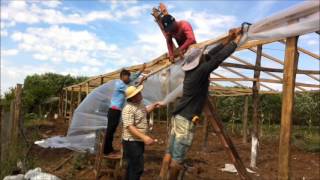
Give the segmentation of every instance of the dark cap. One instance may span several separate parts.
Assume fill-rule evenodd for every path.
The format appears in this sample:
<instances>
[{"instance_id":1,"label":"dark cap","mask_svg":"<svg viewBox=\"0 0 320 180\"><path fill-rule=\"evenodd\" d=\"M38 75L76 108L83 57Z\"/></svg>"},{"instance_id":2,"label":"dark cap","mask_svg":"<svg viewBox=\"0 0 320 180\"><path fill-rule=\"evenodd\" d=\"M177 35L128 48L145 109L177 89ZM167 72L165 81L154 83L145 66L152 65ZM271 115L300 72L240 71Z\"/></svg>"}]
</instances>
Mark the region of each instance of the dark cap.
<instances>
[{"instance_id":1,"label":"dark cap","mask_svg":"<svg viewBox=\"0 0 320 180\"><path fill-rule=\"evenodd\" d=\"M175 22L175 18L172 16L168 14L169 15L164 15L161 20L162 21L162 25L163 25L165 31L167 32L171 32L173 29L174 28L173 23Z\"/></svg>"}]
</instances>

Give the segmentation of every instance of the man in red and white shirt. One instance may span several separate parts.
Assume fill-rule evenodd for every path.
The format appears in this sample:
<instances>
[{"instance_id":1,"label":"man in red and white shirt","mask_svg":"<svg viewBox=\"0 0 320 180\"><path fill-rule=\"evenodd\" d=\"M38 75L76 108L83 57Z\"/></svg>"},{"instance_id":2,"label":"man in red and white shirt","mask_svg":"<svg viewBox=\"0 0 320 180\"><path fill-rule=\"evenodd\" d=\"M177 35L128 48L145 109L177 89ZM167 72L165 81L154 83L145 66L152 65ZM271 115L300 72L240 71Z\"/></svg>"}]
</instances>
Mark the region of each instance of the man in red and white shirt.
<instances>
[{"instance_id":1,"label":"man in red and white shirt","mask_svg":"<svg viewBox=\"0 0 320 180\"><path fill-rule=\"evenodd\" d=\"M169 14L165 14L161 19L161 22L163 26L165 32L164 33L166 39L168 50L169 58L172 63L174 60L174 45L172 39L173 38L175 39L179 47L178 50L180 57L182 57L189 47L191 45L196 43L196 41L191 24L188 22L183 20L179 21L176 21L174 17Z\"/></svg>"}]
</instances>

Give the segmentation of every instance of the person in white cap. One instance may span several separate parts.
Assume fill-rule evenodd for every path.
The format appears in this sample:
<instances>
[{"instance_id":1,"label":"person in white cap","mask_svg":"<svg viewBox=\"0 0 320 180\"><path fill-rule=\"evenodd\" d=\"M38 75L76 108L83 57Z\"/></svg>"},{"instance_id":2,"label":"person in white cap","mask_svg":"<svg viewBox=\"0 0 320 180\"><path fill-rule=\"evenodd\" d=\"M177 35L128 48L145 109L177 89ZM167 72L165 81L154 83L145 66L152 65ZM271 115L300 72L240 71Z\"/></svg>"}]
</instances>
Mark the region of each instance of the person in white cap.
<instances>
[{"instance_id":1,"label":"person in white cap","mask_svg":"<svg viewBox=\"0 0 320 180\"><path fill-rule=\"evenodd\" d=\"M229 30L229 36L221 43L209 50L208 54L201 56L201 53L197 53L199 57L185 58L181 69L185 71L185 77L183 83L183 93L173 113L172 122L172 126L165 156L164 155L162 166L160 173L160 179L167 179L167 173L169 169L169 180L176 180L182 167L185 156L193 141L195 126L194 119L199 118L208 96L209 78L212 71L218 68L220 64L232 54L236 49L242 37L242 30L238 28ZM163 102L158 102L158 107L166 105Z\"/></svg>"},{"instance_id":2,"label":"person in white cap","mask_svg":"<svg viewBox=\"0 0 320 180\"><path fill-rule=\"evenodd\" d=\"M122 111L122 117L123 127L122 138L124 158L127 161L126 180L139 180L143 172L144 168L144 146L153 144L155 141L154 139L147 135L148 125L147 117L147 113L151 112L156 107L154 103L153 105L145 106L142 102L143 98L141 92L143 89L143 85L137 86L139 87L131 86L128 87L125 92L127 103Z\"/></svg>"}]
</instances>

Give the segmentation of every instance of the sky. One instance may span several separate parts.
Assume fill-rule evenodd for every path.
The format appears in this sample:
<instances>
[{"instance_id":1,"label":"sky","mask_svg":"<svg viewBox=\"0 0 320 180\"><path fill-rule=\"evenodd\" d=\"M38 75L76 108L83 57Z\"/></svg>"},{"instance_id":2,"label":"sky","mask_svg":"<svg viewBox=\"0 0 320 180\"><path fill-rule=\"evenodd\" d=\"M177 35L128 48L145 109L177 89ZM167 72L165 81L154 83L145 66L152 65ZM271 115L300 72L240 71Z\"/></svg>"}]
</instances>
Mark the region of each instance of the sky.
<instances>
[{"instance_id":1,"label":"sky","mask_svg":"<svg viewBox=\"0 0 320 180\"><path fill-rule=\"evenodd\" d=\"M52 0L48 1L1 0L1 94L18 83L22 83L25 77L36 73L41 74L49 72L75 76L92 76L110 72L117 69L149 61L167 52L165 39L150 14L153 7L158 6L160 1L139 1L131 0L127 1L107 0L81 0L77 1L73 0L59 1ZM178 20L188 20L193 27L198 42L214 38L227 32L230 28L239 26L244 21L253 23L265 18L270 15L302 2L293 0L287 1L283 0L275 1L268 0L256 1L222 1L216 0L208 1L163 1L168 7L170 13ZM319 55L319 36L314 33L299 37L299 45ZM319 70L319 61L301 54L299 62L299 68L314 70ZM283 59L283 47L279 44L265 46L264 51ZM262 66L282 67L269 61L263 59ZM303 76L296 78L304 82L317 83L311 79ZM247 52L239 52L244 57L254 59L253 53ZM251 72L241 71L252 78ZM217 72L228 73L219 68ZM282 85L272 85L280 89Z\"/></svg>"}]
</instances>

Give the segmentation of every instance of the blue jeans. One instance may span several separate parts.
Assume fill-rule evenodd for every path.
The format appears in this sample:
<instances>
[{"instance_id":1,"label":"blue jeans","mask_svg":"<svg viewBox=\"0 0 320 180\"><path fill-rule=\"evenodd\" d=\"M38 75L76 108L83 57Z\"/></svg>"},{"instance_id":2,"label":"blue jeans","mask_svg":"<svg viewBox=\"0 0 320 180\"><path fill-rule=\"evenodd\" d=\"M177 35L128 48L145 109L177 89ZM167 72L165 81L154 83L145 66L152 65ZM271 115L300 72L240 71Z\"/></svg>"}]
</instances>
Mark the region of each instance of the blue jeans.
<instances>
[{"instance_id":1,"label":"blue jeans","mask_svg":"<svg viewBox=\"0 0 320 180\"><path fill-rule=\"evenodd\" d=\"M144 170L144 143L139 141L129 141L123 140L123 152L124 158L127 162L126 176L125 179L128 180L139 180Z\"/></svg>"},{"instance_id":2,"label":"blue jeans","mask_svg":"<svg viewBox=\"0 0 320 180\"><path fill-rule=\"evenodd\" d=\"M179 163L181 163L184 161L186 154L190 147L192 143L194 135L195 127L194 123L191 121L179 115L176 115L172 117L171 122L171 129L169 138L168 142L168 146L166 152L171 155L172 159Z\"/></svg>"}]
</instances>

